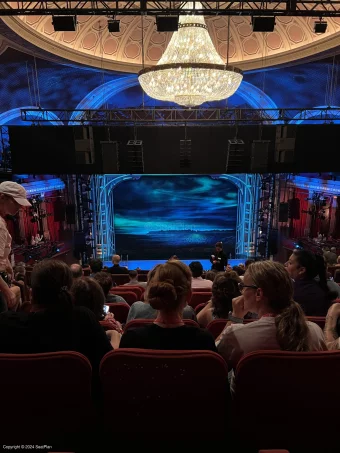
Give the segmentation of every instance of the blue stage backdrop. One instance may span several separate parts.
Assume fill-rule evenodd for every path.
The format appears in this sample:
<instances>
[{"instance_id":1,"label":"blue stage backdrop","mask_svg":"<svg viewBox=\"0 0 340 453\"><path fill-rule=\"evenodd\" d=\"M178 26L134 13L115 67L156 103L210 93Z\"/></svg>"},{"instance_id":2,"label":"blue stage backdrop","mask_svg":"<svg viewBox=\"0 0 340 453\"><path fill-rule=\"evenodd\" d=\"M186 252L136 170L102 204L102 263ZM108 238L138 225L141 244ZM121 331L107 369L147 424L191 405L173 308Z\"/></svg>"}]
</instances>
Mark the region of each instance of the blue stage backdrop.
<instances>
[{"instance_id":1,"label":"blue stage backdrop","mask_svg":"<svg viewBox=\"0 0 340 453\"><path fill-rule=\"evenodd\" d=\"M215 180L207 176L155 176L144 176L138 180L125 181L118 185L114 192L115 232L116 253L130 256L129 259L163 259L175 254L181 259L198 259L206 258L211 254L214 244L218 241L223 241L225 252L234 254L236 235L237 203L237 188L231 182L224 180Z\"/></svg>"}]
</instances>

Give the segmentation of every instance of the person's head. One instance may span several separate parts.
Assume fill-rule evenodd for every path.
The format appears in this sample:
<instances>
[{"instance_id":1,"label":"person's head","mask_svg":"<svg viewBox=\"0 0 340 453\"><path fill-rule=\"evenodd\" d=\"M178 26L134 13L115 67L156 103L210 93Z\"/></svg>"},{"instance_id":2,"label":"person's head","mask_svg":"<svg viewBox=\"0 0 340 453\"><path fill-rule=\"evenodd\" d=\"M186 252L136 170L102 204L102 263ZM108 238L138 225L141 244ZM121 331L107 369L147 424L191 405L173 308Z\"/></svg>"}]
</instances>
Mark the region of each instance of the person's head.
<instances>
[{"instance_id":1,"label":"person's head","mask_svg":"<svg viewBox=\"0 0 340 453\"><path fill-rule=\"evenodd\" d=\"M215 244L215 248L217 252L219 252L223 250L223 246L222 242L218 242Z\"/></svg>"},{"instance_id":2,"label":"person's head","mask_svg":"<svg viewBox=\"0 0 340 453\"><path fill-rule=\"evenodd\" d=\"M98 259L91 259L89 263L89 265L91 269L91 273L96 274L94 273L100 272L102 271L103 265L102 260Z\"/></svg>"},{"instance_id":3,"label":"person's head","mask_svg":"<svg viewBox=\"0 0 340 453\"><path fill-rule=\"evenodd\" d=\"M238 276L236 272L231 271L227 273L223 272L217 273L214 280L212 288L212 299L213 313L216 317L221 318L227 318L229 313L232 309L232 299L236 297L240 296L240 292L238 284L241 281Z\"/></svg>"},{"instance_id":4,"label":"person's head","mask_svg":"<svg viewBox=\"0 0 340 453\"><path fill-rule=\"evenodd\" d=\"M244 275L245 271L244 269L243 269L239 266L233 266L232 270L237 273L238 276L240 276Z\"/></svg>"},{"instance_id":5,"label":"person's head","mask_svg":"<svg viewBox=\"0 0 340 453\"><path fill-rule=\"evenodd\" d=\"M9 215L13 216L23 207L30 207L31 205L27 199L27 195L26 191L23 186L11 181L5 181L0 184L0 213L2 216Z\"/></svg>"},{"instance_id":6,"label":"person's head","mask_svg":"<svg viewBox=\"0 0 340 453\"><path fill-rule=\"evenodd\" d=\"M194 261L189 264L189 265L192 275L193 278L197 278L202 276L203 272L203 268L202 264L198 261Z\"/></svg>"},{"instance_id":7,"label":"person's head","mask_svg":"<svg viewBox=\"0 0 340 453\"><path fill-rule=\"evenodd\" d=\"M25 266L21 265L17 265L13 267L14 275L14 280L18 281L20 280L24 281L25 280L26 270Z\"/></svg>"},{"instance_id":8,"label":"person's head","mask_svg":"<svg viewBox=\"0 0 340 453\"><path fill-rule=\"evenodd\" d=\"M247 269L251 264L255 262L255 260L253 259L249 259L245 261L245 270L247 270Z\"/></svg>"},{"instance_id":9,"label":"person's head","mask_svg":"<svg viewBox=\"0 0 340 453\"><path fill-rule=\"evenodd\" d=\"M68 265L61 261L49 259L46 259L34 265L31 276L32 297L32 301L34 304L43 305L60 309L70 309L72 306L72 299L69 291L72 285L73 279L71 271Z\"/></svg>"},{"instance_id":10,"label":"person's head","mask_svg":"<svg viewBox=\"0 0 340 453\"><path fill-rule=\"evenodd\" d=\"M71 271L74 279L76 279L82 277L84 273L83 270L82 266L78 264L75 263L71 265L70 268Z\"/></svg>"},{"instance_id":11,"label":"person's head","mask_svg":"<svg viewBox=\"0 0 340 453\"><path fill-rule=\"evenodd\" d=\"M178 256L176 255L172 255L169 259L168 261L179 260Z\"/></svg>"},{"instance_id":12,"label":"person's head","mask_svg":"<svg viewBox=\"0 0 340 453\"><path fill-rule=\"evenodd\" d=\"M73 297L73 302L75 306L82 306L86 307L92 311L95 315L97 320L101 320L104 315L104 309L103 309L106 299L102 288L98 282L93 278L87 277L84 277L74 280L73 284L71 288L71 293Z\"/></svg>"},{"instance_id":13,"label":"person's head","mask_svg":"<svg viewBox=\"0 0 340 453\"><path fill-rule=\"evenodd\" d=\"M116 255L113 255L112 259L112 263L115 265L119 265L121 259L119 255L115 254Z\"/></svg>"},{"instance_id":14,"label":"person's head","mask_svg":"<svg viewBox=\"0 0 340 453\"><path fill-rule=\"evenodd\" d=\"M278 262L268 261L260 261L251 264L246 271L243 282L239 284L244 298L244 306L247 311L257 313L261 316L267 312L275 316L275 321L277 332L277 340L282 350L301 351L307 351L310 347L309 331L304 314L301 307L293 299L293 288L292 281L284 266Z\"/></svg>"},{"instance_id":15,"label":"person's head","mask_svg":"<svg viewBox=\"0 0 340 453\"><path fill-rule=\"evenodd\" d=\"M210 281L214 282L214 280L217 274L215 271L211 270L210 270L208 271L207 271L205 276L206 280L210 280Z\"/></svg>"},{"instance_id":16,"label":"person's head","mask_svg":"<svg viewBox=\"0 0 340 453\"><path fill-rule=\"evenodd\" d=\"M306 279L311 280L318 276L322 279L322 275L326 276L326 265L323 256L316 255L309 251L297 249L295 249L289 259L285 265L288 273L292 279L297 280L302 279Z\"/></svg>"},{"instance_id":17,"label":"person's head","mask_svg":"<svg viewBox=\"0 0 340 453\"><path fill-rule=\"evenodd\" d=\"M138 272L135 270L130 270L128 274L129 276L130 281L132 280L136 280L138 276Z\"/></svg>"},{"instance_id":18,"label":"person's head","mask_svg":"<svg viewBox=\"0 0 340 453\"><path fill-rule=\"evenodd\" d=\"M105 297L107 297L111 288L113 287L113 283L112 278L110 273L106 272L97 272L93 277L99 284L103 290Z\"/></svg>"},{"instance_id":19,"label":"person's head","mask_svg":"<svg viewBox=\"0 0 340 453\"><path fill-rule=\"evenodd\" d=\"M336 247L333 247L329 250L333 253L336 253Z\"/></svg>"},{"instance_id":20,"label":"person's head","mask_svg":"<svg viewBox=\"0 0 340 453\"><path fill-rule=\"evenodd\" d=\"M178 312L182 313L183 309L191 297L191 282L192 276L189 267L180 261L173 261L159 265L154 268L150 277L148 275L148 283L146 293L146 298L151 307L155 309L168 314Z\"/></svg>"}]
</instances>

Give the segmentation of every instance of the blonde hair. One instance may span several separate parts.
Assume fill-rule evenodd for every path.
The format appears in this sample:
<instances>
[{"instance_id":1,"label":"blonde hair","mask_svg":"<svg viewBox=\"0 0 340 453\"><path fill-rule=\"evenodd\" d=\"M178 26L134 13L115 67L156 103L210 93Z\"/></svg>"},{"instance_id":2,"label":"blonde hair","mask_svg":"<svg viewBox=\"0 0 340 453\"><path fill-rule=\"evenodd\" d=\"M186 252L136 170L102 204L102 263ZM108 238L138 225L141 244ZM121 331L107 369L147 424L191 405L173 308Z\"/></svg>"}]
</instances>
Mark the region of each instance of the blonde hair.
<instances>
[{"instance_id":1,"label":"blonde hair","mask_svg":"<svg viewBox=\"0 0 340 453\"><path fill-rule=\"evenodd\" d=\"M189 267L180 261L170 261L165 264L159 265L153 270L153 274L149 280L147 291L147 300L152 308L157 310L174 311L182 304L188 294L191 290L191 280L192 276Z\"/></svg>"},{"instance_id":2,"label":"blonde hair","mask_svg":"<svg viewBox=\"0 0 340 453\"><path fill-rule=\"evenodd\" d=\"M260 261L251 264L247 269L247 273L251 278L255 286L262 289L264 295L268 300L269 308L276 314L275 321L277 332L277 340L282 350L295 351L306 351L310 350L310 335L305 316L301 307L293 299L293 287L292 282L284 266L278 262L268 261Z\"/></svg>"}]
</instances>

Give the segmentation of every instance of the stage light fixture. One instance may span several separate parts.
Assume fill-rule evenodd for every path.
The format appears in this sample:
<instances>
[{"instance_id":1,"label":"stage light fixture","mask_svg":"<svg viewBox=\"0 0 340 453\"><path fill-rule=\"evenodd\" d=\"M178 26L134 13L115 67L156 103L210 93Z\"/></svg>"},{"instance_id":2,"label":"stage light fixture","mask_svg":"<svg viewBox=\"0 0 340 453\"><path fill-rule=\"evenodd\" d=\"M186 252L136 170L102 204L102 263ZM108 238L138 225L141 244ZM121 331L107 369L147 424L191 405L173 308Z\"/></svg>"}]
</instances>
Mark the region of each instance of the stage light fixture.
<instances>
[{"instance_id":1,"label":"stage light fixture","mask_svg":"<svg viewBox=\"0 0 340 453\"><path fill-rule=\"evenodd\" d=\"M252 17L252 26L253 32L272 32L274 31L275 23L275 16L256 16Z\"/></svg>"},{"instance_id":2,"label":"stage light fixture","mask_svg":"<svg viewBox=\"0 0 340 453\"><path fill-rule=\"evenodd\" d=\"M160 32L174 32L178 31L179 16L156 16L156 23L157 31Z\"/></svg>"},{"instance_id":3,"label":"stage light fixture","mask_svg":"<svg viewBox=\"0 0 340 453\"><path fill-rule=\"evenodd\" d=\"M108 22L108 29L109 33L116 33L120 32L120 20L113 19L109 19Z\"/></svg>"},{"instance_id":4,"label":"stage light fixture","mask_svg":"<svg viewBox=\"0 0 340 453\"><path fill-rule=\"evenodd\" d=\"M61 31L76 31L77 22L76 17L77 16L52 16L52 22L54 29L54 31L58 32Z\"/></svg>"},{"instance_id":5,"label":"stage light fixture","mask_svg":"<svg viewBox=\"0 0 340 453\"><path fill-rule=\"evenodd\" d=\"M327 22L322 20L320 17L320 21L315 21L314 24L314 32L317 34L324 34L326 32L327 28Z\"/></svg>"}]
</instances>

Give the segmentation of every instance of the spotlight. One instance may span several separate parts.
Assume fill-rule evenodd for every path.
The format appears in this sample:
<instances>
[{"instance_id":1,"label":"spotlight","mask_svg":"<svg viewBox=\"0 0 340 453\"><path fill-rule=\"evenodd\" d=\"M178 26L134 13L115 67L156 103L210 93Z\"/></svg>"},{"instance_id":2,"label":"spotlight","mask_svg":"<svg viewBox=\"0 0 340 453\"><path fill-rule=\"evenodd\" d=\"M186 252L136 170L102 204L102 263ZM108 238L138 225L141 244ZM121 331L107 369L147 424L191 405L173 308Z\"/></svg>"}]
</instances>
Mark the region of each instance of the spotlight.
<instances>
[{"instance_id":1,"label":"spotlight","mask_svg":"<svg viewBox=\"0 0 340 453\"><path fill-rule=\"evenodd\" d=\"M109 33L116 33L120 32L120 20L110 19L108 21L108 29Z\"/></svg>"},{"instance_id":2,"label":"spotlight","mask_svg":"<svg viewBox=\"0 0 340 453\"><path fill-rule=\"evenodd\" d=\"M314 32L317 34L322 34L326 32L327 28L327 22L322 20L320 17L320 21L318 21L314 22Z\"/></svg>"},{"instance_id":3,"label":"spotlight","mask_svg":"<svg viewBox=\"0 0 340 453\"><path fill-rule=\"evenodd\" d=\"M272 32L274 31L275 23L275 16L256 16L252 17L252 24L253 32Z\"/></svg>"},{"instance_id":4,"label":"spotlight","mask_svg":"<svg viewBox=\"0 0 340 453\"><path fill-rule=\"evenodd\" d=\"M156 23L157 31L160 32L174 32L178 31L178 28L179 16L156 16Z\"/></svg>"},{"instance_id":5,"label":"spotlight","mask_svg":"<svg viewBox=\"0 0 340 453\"><path fill-rule=\"evenodd\" d=\"M77 22L76 20L76 16L52 16L52 23L55 31L75 31L76 29Z\"/></svg>"}]
</instances>

